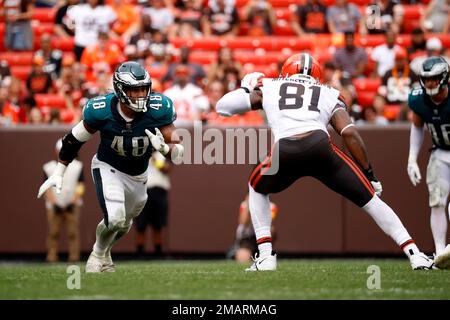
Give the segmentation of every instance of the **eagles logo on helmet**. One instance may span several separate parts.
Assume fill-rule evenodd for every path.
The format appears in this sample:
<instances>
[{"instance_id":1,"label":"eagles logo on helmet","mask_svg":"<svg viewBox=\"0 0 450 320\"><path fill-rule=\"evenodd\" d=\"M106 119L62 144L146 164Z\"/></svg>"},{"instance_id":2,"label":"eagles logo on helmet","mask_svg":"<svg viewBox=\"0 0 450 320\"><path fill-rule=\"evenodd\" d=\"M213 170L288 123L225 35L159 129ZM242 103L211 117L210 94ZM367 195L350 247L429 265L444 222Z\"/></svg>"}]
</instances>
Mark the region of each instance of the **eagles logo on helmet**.
<instances>
[{"instance_id":1,"label":"eagles logo on helmet","mask_svg":"<svg viewBox=\"0 0 450 320\"><path fill-rule=\"evenodd\" d=\"M124 104L135 112L147 112L147 104L150 97L152 83L151 78L147 70L138 63L131 61L129 62L125 62L118 66L113 76L113 85L115 93L120 102Z\"/></svg>"},{"instance_id":2,"label":"eagles logo on helmet","mask_svg":"<svg viewBox=\"0 0 450 320\"><path fill-rule=\"evenodd\" d=\"M444 88L448 85L449 77L449 65L446 60L442 57L438 56L434 56L426 59L423 63L420 70L419 77L420 83L424 90L426 94L431 95L435 95L439 93ZM433 84L434 82L435 86L430 88L430 84Z\"/></svg>"}]
</instances>

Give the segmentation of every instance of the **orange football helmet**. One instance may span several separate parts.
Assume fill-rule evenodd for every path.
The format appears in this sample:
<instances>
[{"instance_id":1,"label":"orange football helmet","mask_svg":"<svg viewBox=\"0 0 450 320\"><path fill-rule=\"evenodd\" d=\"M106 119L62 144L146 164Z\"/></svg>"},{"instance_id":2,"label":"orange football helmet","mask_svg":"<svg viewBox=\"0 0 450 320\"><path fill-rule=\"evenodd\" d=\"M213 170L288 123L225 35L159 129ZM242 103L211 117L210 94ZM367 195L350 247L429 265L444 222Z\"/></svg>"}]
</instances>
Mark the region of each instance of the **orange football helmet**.
<instances>
[{"instance_id":1,"label":"orange football helmet","mask_svg":"<svg viewBox=\"0 0 450 320\"><path fill-rule=\"evenodd\" d=\"M322 68L314 57L307 53L301 53L290 56L284 63L282 67L281 74L282 77L289 77L293 75L298 74L310 77L319 82L322 80Z\"/></svg>"}]
</instances>

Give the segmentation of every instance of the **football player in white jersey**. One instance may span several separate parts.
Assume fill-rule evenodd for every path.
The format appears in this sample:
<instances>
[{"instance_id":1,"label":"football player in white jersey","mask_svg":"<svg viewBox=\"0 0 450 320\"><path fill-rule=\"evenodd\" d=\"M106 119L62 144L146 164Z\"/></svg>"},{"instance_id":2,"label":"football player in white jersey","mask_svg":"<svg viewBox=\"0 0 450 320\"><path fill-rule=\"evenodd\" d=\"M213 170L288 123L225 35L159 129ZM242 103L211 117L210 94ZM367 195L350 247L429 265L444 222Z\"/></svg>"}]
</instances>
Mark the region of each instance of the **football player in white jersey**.
<instances>
[{"instance_id":1,"label":"football player in white jersey","mask_svg":"<svg viewBox=\"0 0 450 320\"><path fill-rule=\"evenodd\" d=\"M399 245L408 257L413 269L431 269L434 262L420 251L398 217L391 208L378 197L382 190L381 184L376 178L370 164L364 143L348 115L345 104L340 97L339 91L320 83L322 75L321 67L313 57L305 52L292 56L283 64L281 78L266 78L260 73L250 73L243 78L240 89L230 92L220 99L215 109L222 115L229 116L255 109L263 109L266 113L269 125L275 137L275 142L273 150L266 159L256 166L249 178L249 204L252 221L256 235L259 253L255 258L252 266L245 271L277 270L276 255L272 248L270 204L269 194L283 191L302 176L311 176L317 179L336 192L347 198L367 212L375 221L379 227ZM329 123L342 138L353 159L332 144L327 129ZM274 163L278 163L278 171L273 171Z\"/></svg>"}]
</instances>

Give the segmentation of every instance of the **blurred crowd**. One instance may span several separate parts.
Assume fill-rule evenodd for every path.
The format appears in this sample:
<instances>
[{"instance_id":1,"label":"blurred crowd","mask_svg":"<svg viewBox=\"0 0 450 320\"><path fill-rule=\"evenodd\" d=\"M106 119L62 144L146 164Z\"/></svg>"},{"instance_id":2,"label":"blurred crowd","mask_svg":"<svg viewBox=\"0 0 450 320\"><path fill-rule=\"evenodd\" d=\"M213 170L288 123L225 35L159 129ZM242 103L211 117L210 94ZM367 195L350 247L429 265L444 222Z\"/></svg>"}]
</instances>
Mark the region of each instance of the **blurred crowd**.
<instances>
[{"instance_id":1,"label":"blurred crowd","mask_svg":"<svg viewBox=\"0 0 450 320\"><path fill-rule=\"evenodd\" d=\"M276 0L67 0L57 2L32 0L3 0L1 4L2 44L0 48L0 125L75 123L80 120L82 108L87 99L112 90L111 75L117 65L126 60L137 60L149 70L153 78L153 90L164 93L174 101L179 123L200 120L212 125L264 125L264 114L256 111L244 115L227 118L219 117L215 111L215 104L222 95L239 87L240 80L247 71L259 69L242 63L234 50L225 45L213 52L214 60L193 61L192 56L196 49L188 45L178 46L174 39L238 38L244 36L278 38L280 27L293 37L311 37L328 34L333 43L319 59L324 69L324 83L341 90L356 123L388 124L392 122L408 120L407 97L411 88L418 83L417 73L421 63L427 56L436 55L450 56L448 44L443 43L438 35L448 35L450 27L450 0L412 1L402 3L390 0L359 1L354 4L345 0L325 1L317 0L291 1L288 18L281 20L275 6ZM53 19L50 30L41 33L35 32L36 8L48 7ZM6 56L13 60L29 53L30 71L21 78L15 74ZM421 12L412 31L407 30L404 7L412 5ZM366 35L378 35L384 38L380 44L372 47L362 45L359 39ZM60 50L53 45L57 39L73 39L73 46L68 50ZM412 41L406 45L398 45L398 37L409 33ZM296 53L287 46L274 67L279 69L287 52ZM253 56L260 49L246 52Z\"/></svg>"}]
</instances>

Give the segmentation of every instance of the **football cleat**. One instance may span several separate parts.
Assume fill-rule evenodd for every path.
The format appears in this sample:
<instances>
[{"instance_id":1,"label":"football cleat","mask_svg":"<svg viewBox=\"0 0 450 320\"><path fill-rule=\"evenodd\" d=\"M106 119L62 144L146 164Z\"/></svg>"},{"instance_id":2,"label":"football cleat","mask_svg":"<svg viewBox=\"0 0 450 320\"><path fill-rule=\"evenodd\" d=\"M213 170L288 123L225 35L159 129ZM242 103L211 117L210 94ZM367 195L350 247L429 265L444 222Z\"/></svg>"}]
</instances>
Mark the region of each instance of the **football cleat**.
<instances>
[{"instance_id":1,"label":"football cleat","mask_svg":"<svg viewBox=\"0 0 450 320\"><path fill-rule=\"evenodd\" d=\"M102 265L101 272L115 272L115 266L112 260L111 256L111 252L112 251L108 250L105 255L104 264Z\"/></svg>"},{"instance_id":2,"label":"football cleat","mask_svg":"<svg viewBox=\"0 0 450 320\"><path fill-rule=\"evenodd\" d=\"M450 244L446 246L443 252L436 256L435 260L434 261L435 266L439 269L450 269Z\"/></svg>"},{"instance_id":3,"label":"football cleat","mask_svg":"<svg viewBox=\"0 0 450 320\"><path fill-rule=\"evenodd\" d=\"M245 272L262 271L275 271L277 267L277 256L273 251L272 254L268 256L262 256L262 257L257 254L256 253L254 258L252 257L253 261L254 261L252 265L244 271L247 271Z\"/></svg>"},{"instance_id":4,"label":"football cleat","mask_svg":"<svg viewBox=\"0 0 450 320\"><path fill-rule=\"evenodd\" d=\"M103 265L105 264L105 258L99 256L93 252L92 252L89 257L86 264L85 271L87 273L98 273L102 272Z\"/></svg>"},{"instance_id":5,"label":"football cleat","mask_svg":"<svg viewBox=\"0 0 450 320\"><path fill-rule=\"evenodd\" d=\"M413 270L427 270L432 269L434 264L432 258L431 260L428 256L421 252L417 253L419 254L415 254L410 257L410 263Z\"/></svg>"}]
</instances>

